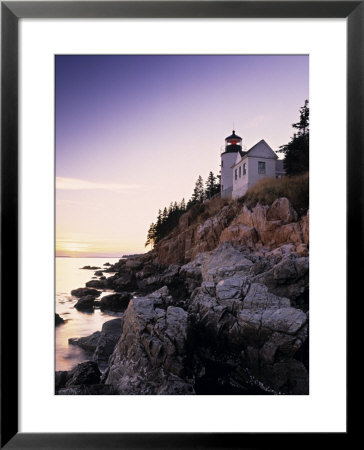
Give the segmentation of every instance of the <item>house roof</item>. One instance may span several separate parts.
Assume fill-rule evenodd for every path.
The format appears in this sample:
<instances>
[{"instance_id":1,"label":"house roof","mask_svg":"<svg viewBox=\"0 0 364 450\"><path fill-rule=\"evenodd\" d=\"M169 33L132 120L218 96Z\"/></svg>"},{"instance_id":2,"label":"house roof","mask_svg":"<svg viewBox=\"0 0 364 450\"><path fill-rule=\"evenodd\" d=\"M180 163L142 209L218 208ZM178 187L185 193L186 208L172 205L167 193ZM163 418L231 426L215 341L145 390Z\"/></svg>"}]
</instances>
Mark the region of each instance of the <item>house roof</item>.
<instances>
[{"instance_id":1,"label":"house roof","mask_svg":"<svg viewBox=\"0 0 364 450\"><path fill-rule=\"evenodd\" d=\"M258 145L263 144L272 152L272 156L278 159L278 157L272 148L268 145L264 139L261 139L260 141L253 146L247 151L247 153L248 157L250 152L251 153L255 150Z\"/></svg>"},{"instance_id":2,"label":"house roof","mask_svg":"<svg viewBox=\"0 0 364 450\"><path fill-rule=\"evenodd\" d=\"M262 139L248 150L247 152L239 152L241 155L243 160L244 157L255 156L251 154L258 146L258 145L262 144L266 145L264 146L269 149L272 155L272 158L278 159L278 157L272 148L268 145L264 139ZM230 167L234 167L237 165L242 161L240 160L232 166Z\"/></svg>"}]
</instances>

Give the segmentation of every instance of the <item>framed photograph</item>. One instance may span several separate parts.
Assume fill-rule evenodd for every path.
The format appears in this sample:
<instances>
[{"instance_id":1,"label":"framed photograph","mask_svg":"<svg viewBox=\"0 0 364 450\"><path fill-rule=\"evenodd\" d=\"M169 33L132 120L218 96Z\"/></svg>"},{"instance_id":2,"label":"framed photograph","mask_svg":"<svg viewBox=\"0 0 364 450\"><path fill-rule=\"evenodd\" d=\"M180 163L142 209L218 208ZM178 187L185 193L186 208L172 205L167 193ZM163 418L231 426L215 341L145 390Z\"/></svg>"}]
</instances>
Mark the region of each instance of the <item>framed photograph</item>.
<instances>
[{"instance_id":1,"label":"framed photograph","mask_svg":"<svg viewBox=\"0 0 364 450\"><path fill-rule=\"evenodd\" d=\"M1 446L7 448L201 448L237 448L260 447L273 440L291 446L298 437L305 446L314 435L317 442L331 433L344 444L348 440L347 383L347 302L360 277L364 264L354 265L349 256L362 240L363 56L364 3L343 1L233 2L204 1L24 2L1 2L2 63L1 162L2 201L1 390Z\"/></svg>"}]
</instances>

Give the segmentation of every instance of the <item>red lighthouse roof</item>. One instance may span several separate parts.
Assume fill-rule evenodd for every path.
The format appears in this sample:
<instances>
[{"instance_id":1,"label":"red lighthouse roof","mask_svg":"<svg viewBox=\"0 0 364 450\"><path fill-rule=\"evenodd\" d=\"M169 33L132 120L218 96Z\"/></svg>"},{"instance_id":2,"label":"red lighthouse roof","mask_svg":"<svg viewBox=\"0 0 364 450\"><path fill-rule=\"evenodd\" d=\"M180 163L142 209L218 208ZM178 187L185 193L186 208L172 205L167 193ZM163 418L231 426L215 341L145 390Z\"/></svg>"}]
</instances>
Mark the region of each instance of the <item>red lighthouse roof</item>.
<instances>
[{"instance_id":1,"label":"red lighthouse roof","mask_svg":"<svg viewBox=\"0 0 364 450\"><path fill-rule=\"evenodd\" d=\"M235 134L235 130L233 130L232 134L224 139L226 140L224 141L230 140L228 141L233 140L241 140L243 139L239 136Z\"/></svg>"}]
</instances>

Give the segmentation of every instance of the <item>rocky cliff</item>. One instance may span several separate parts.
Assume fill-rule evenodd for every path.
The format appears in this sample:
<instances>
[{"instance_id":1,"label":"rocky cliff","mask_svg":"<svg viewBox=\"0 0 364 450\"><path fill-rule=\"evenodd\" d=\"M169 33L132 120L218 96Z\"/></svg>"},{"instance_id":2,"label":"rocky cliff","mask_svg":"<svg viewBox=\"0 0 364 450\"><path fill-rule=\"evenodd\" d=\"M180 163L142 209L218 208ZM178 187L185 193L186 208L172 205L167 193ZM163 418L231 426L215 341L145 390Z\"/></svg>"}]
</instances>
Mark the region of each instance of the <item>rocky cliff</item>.
<instances>
[{"instance_id":1,"label":"rocky cliff","mask_svg":"<svg viewBox=\"0 0 364 450\"><path fill-rule=\"evenodd\" d=\"M256 205L251 211L246 206L242 206L237 202L231 202L215 215L200 223L192 223L190 211L182 216L177 229L168 236L159 242L153 252L153 262L163 265L182 264L194 259L198 253L212 250L224 242L233 242L243 246L253 252L263 248L274 249L285 244L293 244L295 253L307 254L308 238L308 224L309 218L308 213L298 221L298 217L287 198L279 198L270 206Z\"/></svg>"},{"instance_id":2,"label":"rocky cliff","mask_svg":"<svg viewBox=\"0 0 364 450\"><path fill-rule=\"evenodd\" d=\"M113 288L122 300L117 310L125 310L121 319L121 335L111 355L100 382L108 393L129 394L308 394L308 294L309 272L308 245L309 214L299 218L287 198L279 198L270 206L257 205L251 210L236 202L229 203L216 214L199 223L193 223L188 213L181 217L178 228L159 243L155 249L145 255L122 260L107 270L116 273L91 288ZM66 388L74 393L73 379L69 374ZM99 386L92 391L103 393L103 388ZM113 302L107 302L108 307L112 308Z\"/></svg>"}]
</instances>

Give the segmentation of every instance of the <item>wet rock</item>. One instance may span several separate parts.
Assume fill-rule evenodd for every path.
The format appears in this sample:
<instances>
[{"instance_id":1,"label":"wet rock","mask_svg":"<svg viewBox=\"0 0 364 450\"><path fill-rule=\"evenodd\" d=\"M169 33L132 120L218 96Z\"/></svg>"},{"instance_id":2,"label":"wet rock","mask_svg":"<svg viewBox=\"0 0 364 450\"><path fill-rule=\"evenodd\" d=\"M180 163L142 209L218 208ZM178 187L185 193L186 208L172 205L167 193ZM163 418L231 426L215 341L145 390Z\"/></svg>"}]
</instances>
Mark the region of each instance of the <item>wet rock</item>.
<instances>
[{"instance_id":1,"label":"wet rock","mask_svg":"<svg viewBox=\"0 0 364 450\"><path fill-rule=\"evenodd\" d=\"M71 291L71 295L78 297L89 296L93 296L94 298L98 297L101 293L100 291L86 287L87 288L79 288Z\"/></svg>"},{"instance_id":2,"label":"wet rock","mask_svg":"<svg viewBox=\"0 0 364 450\"><path fill-rule=\"evenodd\" d=\"M127 307L132 296L130 293L126 292L120 292L122 293L118 293L107 295L105 296L100 299L100 308L112 311L124 311Z\"/></svg>"},{"instance_id":3,"label":"wet rock","mask_svg":"<svg viewBox=\"0 0 364 450\"><path fill-rule=\"evenodd\" d=\"M91 270L95 270L100 269L100 267L87 265L87 266L82 267L81 269Z\"/></svg>"},{"instance_id":4,"label":"wet rock","mask_svg":"<svg viewBox=\"0 0 364 450\"><path fill-rule=\"evenodd\" d=\"M81 297L74 306L77 309L81 311L82 310L87 310L92 311L94 308L95 299L94 296L90 295L86 295L86 296Z\"/></svg>"},{"instance_id":5,"label":"wet rock","mask_svg":"<svg viewBox=\"0 0 364 450\"><path fill-rule=\"evenodd\" d=\"M78 365L69 372L66 383L65 382L65 387L68 387L78 385L87 385L98 384L100 380L101 373L95 361L86 361Z\"/></svg>"},{"instance_id":6,"label":"wet rock","mask_svg":"<svg viewBox=\"0 0 364 450\"><path fill-rule=\"evenodd\" d=\"M94 288L101 289L107 288L108 284L105 280L97 279L93 280L91 280L87 282L86 281L86 286L90 288Z\"/></svg>"},{"instance_id":7,"label":"wet rock","mask_svg":"<svg viewBox=\"0 0 364 450\"><path fill-rule=\"evenodd\" d=\"M103 271L101 270L97 271L93 274L96 276L103 276Z\"/></svg>"},{"instance_id":8,"label":"wet rock","mask_svg":"<svg viewBox=\"0 0 364 450\"><path fill-rule=\"evenodd\" d=\"M116 345L121 335L122 330L121 327L121 318L117 318L106 322L103 324L102 329L99 336L93 359L98 363L99 367L104 368L108 361L110 356L113 352Z\"/></svg>"},{"instance_id":9,"label":"wet rock","mask_svg":"<svg viewBox=\"0 0 364 450\"><path fill-rule=\"evenodd\" d=\"M92 334L89 336L77 338L69 338L68 340L69 344L78 346L89 352L93 352L95 351L99 341L100 335L100 331L96 331L96 332Z\"/></svg>"},{"instance_id":10,"label":"wet rock","mask_svg":"<svg viewBox=\"0 0 364 450\"><path fill-rule=\"evenodd\" d=\"M66 322L64 320L59 314L55 313L55 324L56 326L62 324Z\"/></svg>"}]
</instances>

